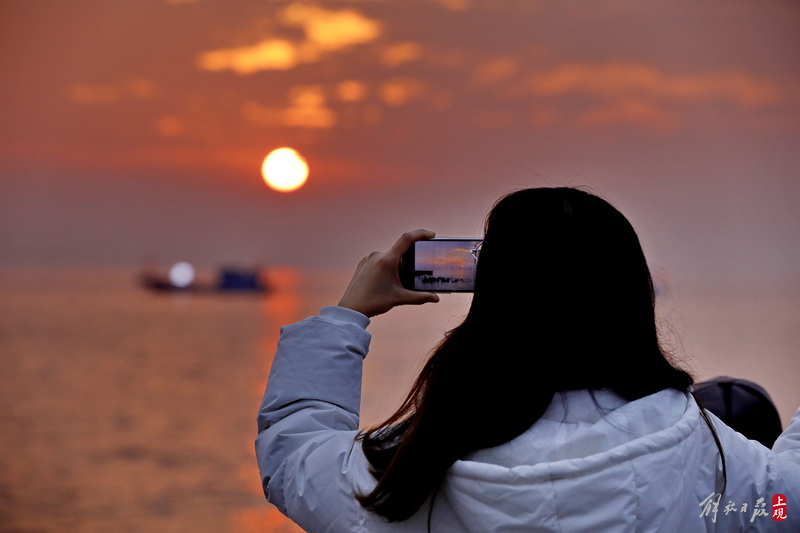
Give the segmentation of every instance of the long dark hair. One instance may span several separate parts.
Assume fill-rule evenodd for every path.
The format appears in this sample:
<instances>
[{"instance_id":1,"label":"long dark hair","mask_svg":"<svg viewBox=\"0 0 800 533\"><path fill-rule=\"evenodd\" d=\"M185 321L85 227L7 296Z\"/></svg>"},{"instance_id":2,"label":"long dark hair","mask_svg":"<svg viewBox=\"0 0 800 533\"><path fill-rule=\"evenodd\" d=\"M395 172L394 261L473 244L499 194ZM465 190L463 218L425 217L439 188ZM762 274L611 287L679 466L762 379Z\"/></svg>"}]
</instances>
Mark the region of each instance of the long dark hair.
<instances>
[{"instance_id":1,"label":"long dark hair","mask_svg":"<svg viewBox=\"0 0 800 533\"><path fill-rule=\"evenodd\" d=\"M515 438L537 421L558 391L609 388L629 402L668 388L687 391L693 382L691 375L671 364L659 342L655 317L655 298L651 276L637 236L629 221L605 200L582 190L570 188L536 188L516 191L498 200L487 217L484 240L478 262L475 290L470 310L463 323L447 333L428 360L400 408L382 424L361 434L363 450L378 484L371 493L357 496L362 506L393 521L409 518L436 492L452 462L475 450L495 446Z\"/></svg>"}]
</instances>

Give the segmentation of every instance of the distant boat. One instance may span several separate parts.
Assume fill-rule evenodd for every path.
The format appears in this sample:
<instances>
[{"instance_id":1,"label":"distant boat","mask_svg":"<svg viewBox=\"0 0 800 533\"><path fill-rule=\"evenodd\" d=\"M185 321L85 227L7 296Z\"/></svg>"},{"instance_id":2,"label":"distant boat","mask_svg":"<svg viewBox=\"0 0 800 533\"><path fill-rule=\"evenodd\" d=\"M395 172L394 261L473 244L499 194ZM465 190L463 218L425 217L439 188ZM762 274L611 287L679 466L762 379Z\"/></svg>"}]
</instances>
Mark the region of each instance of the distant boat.
<instances>
[{"instance_id":1,"label":"distant boat","mask_svg":"<svg viewBox=\"0 0 800 533\"><path fill-rule=\"evenodd\" d=\"M268 288L262 279L262 274L256 269L252 270L248 269L224 268L220 272L217 284L217 290L222 291L245 291L266 292Z\"/></svg>"},{"instance_id":2,"label":"distant boat","mask_svg":"<svg viewBox=\"0 0 800 533\"><path fill-rule=\"evenodd\" d=\"M265 293L269 291L269 287L262 279L262 274L259 269L225 268L220 270L215 282L199 282L194 279L194 269L186 263L178 263L172 267L168 275L145 271L141 276L140 280L143 286L148 289L162 292L242 293Z\"/></svg>"}]
</instances>

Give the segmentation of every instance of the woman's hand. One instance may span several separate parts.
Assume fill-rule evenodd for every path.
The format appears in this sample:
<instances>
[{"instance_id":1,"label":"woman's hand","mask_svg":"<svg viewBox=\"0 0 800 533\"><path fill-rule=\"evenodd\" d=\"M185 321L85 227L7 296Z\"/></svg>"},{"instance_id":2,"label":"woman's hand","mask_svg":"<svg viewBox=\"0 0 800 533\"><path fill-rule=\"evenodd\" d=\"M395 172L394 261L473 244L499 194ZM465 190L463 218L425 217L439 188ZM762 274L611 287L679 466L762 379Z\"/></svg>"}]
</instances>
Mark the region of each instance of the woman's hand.
<instances>
[{"instance_id":1,"label":"woman's hand","mask_svg":"<svg viewBox=\"0 0 800 533\"><path fill-rule=\"evenodd\" d=\"M398 268L402 256L416 241L433 238L435 233L428 230L420 229L403 234L387 253L374 252L360 261L355 273L338 305L357 311L369 317L384 313L396 306L410 304L420 304L439 301L439 296L433 293L413 291L403 288L398 275Z\"/></svg>"}]
</instances>

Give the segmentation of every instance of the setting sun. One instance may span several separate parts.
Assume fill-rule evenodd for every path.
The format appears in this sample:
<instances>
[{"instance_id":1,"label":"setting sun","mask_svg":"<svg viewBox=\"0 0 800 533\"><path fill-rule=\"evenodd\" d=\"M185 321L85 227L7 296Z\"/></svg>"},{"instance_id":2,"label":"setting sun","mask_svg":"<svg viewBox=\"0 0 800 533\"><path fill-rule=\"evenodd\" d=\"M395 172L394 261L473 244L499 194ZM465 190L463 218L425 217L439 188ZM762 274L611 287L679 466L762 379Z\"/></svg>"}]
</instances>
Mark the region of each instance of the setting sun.
<instances>
[{"instance_id":1,"label":"setting sun","mask_svg":"<svg viewBox=\"0 0 800 533\"><path fill-rule=\"evenodd\" d=\"M280 192L291 192L296 190L303 186L307 179L309 171L308 166L304 158L296 151L290 148L279 148L271 152L264 160L262 166L262 176L267 185L273 189Z\"/></svg>"}]
</instances>

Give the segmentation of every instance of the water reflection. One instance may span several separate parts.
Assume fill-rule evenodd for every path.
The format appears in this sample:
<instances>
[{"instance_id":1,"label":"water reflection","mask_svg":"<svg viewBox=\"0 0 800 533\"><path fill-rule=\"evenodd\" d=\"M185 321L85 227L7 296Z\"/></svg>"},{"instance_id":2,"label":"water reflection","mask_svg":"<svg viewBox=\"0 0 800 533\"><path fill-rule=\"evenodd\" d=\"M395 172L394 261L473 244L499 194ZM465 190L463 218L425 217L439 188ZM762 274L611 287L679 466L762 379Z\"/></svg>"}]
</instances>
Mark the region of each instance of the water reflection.
<instances>
[{"instance_id":1,"label":"water reflection","mask_svg":"<svg viewBox=\"0 0 800 533\"><path fill-rule=\"evenodd\" d=\"M276 270L269 279L277 291L269 296L184 295L180 298L150 294L133 285L130 272L0 272L0 506L0 531L54 533L123 531L128 532L299 532L298 528L263 499L254 455L255 417L281 327L315 313L321 306L335 303L350 273ZM687 361L701 378L724 374L748 378L765 386L775 399L785 423L799 400L793 378L800 370L797 356L800 289L783 284L751 290L707 287L669 295L660 307L693 359ZM373 339L364 372L362 428L381 421L397 407L430 348L462 317L470 301L469 295L447 295L439 304L396 309L371 321Z\"/></svg>"},{"instance_id":2,"label":"water reflection","mask_svg":"<svg viewBox=\"0 0 800 533\"><path fill-rule=\"evenodd\" d=\"M179 298L148 293L133 285L129 272L5 272L1 272L0 380L0 531L75 532L218 532L300 531L263 499L253 449L255 417L281 324L295 321L305 310L297 274L276 271L278 291L266 299L256 296L183 295Z\"/></svg>"},{"instance_id":3,"label":"water reflection","mask_svg":"<svg viewBox=\"0 0 800 533\"><path fill-rule=\"evenodd\" d=\"M270 283L275 289L269 298L262 300L262 311L266 320L259 351L263 364L261 373L253 380L252 394L260 402L277 345L280 327L303 319L304 303L301 293L304 280L302 275L298 270L286 268L271 270L269 278ZM302 533L302 529L265 501L258 471L253 442L255 433L251 433L247 441L250 454L248 461L240 465L240 477L250 493L255 495L263 502L258 506L240 511L231 517L230 531L240 533ZM252 411L255 416L257 408Z\"/></svg>"},{"instance_id":4,"label":"water reflection","mask_svg":"<svg viewBox=\"0 0 800 533\"><path fill-rule=\"evenodd\" d=\"M288 519L274 507L266 509L249 509L238 514L232 517L230 531L241 533L303 533L302 529Z\"/></svg>"}]
</instances>

